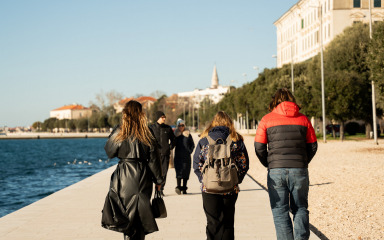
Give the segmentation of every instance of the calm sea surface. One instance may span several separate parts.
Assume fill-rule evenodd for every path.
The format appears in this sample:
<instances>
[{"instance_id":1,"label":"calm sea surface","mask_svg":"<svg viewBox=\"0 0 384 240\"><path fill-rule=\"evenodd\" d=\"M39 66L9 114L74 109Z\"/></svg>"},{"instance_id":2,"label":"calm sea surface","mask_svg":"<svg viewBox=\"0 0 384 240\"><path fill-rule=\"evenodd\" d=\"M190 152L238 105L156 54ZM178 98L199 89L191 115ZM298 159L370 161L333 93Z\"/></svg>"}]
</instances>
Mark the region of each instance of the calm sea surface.
<instances>
[{"instance_id":1,"label":"calm sea surface","mask_svg":"<svg viewBox=\"0 0 384 240\"><path fill-rule=\"evenodd\" d=\"M8 214L30 204L66 187L105 169L117 163L116 159L109 161L104 151L104 145L107 138L88 138L86 139L44 139L22 140L0 140L0 217Z\"/></svg>"}]
</instances>

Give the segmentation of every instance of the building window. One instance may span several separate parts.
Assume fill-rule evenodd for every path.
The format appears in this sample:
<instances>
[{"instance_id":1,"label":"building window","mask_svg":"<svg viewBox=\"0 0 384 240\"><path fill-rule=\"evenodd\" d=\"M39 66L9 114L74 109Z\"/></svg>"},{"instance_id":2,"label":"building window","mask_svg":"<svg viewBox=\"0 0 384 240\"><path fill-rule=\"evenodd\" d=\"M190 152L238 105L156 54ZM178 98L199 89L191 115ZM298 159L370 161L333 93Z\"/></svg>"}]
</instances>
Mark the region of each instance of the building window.
<instances>
[{"instance_id":1,"label":"building window","mask_svg":"<svg viewBox=\"0 0 384 240\"><path fill-rule=\"evenodd\" d=\"M301 19L301 29L305 28L304 27L304 19Z\"/></svg>"},{"instance_id":2,"label":"building window","mask_svg":"<svg viewBox=\"0 0 384 240\"><path fill-rule=\"evenodd\" d=\"M353 7L356 8L360 8L361 6L361 0L353 0Z\"/></svg>"},{"instance_id":3,"label":"building window","mask_svg":"<svg viewBox=\"0 0 384 240\"><path fill-rule=\"evenodd\" d=\"M381 6L381 0L374 0L374 7L376 8L380 8Z\"/></svg>"}]
</instances>

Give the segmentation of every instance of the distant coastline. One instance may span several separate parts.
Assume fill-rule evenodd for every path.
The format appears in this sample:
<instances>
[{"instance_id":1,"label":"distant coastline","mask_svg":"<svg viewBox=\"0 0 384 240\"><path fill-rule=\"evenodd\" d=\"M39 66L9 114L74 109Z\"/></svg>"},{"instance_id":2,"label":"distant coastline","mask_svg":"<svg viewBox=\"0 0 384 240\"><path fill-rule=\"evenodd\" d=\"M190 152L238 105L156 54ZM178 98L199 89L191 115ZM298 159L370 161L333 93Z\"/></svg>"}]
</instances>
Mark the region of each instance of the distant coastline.
<instances>
[{"instance_id":1,"label":"distant coastline","mask_svg":"<svg viewBox=\"0 0 384 240\"><path fill-rule=\"evenodd\" d=\"M86 133L88 132L80 133L57 133L37 132L30 132L26 133L7 133L7 135L0 135L0 140L22 139L56 139L75 138L107 138L109 134L110 133Z\"/></svg>"}]
</instances>

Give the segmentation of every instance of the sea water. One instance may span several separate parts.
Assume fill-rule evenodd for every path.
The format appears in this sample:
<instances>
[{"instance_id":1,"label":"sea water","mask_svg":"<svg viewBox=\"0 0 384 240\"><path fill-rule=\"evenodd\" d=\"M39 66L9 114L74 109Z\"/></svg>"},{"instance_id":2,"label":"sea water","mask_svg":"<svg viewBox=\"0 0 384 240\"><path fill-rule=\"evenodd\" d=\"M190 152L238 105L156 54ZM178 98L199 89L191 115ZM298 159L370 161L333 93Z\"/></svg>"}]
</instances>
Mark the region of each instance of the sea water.
<instances>
[{"instance_id":1,"label":"sea water","mask_svg":"<svg viewBox=\"0 0 384 240\"><path fill-rule=\"evenodd\" d=\"M79 181L105 169L117 163L117 160L109 160L104 151L104 145L107 138L86 138L82 139L41 139L19 140L0 140L0 217L4 216L43 198L53 193Z\"/></svg>"}]
</instances>

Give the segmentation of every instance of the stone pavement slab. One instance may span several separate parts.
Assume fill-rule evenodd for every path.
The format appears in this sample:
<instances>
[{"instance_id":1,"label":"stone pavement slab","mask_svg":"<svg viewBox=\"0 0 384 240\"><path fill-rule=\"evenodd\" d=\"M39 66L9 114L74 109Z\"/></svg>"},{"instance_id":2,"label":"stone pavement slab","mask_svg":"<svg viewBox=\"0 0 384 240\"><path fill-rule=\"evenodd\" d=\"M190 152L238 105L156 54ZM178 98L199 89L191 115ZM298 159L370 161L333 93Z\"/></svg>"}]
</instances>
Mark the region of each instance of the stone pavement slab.
<instances>
[{"instance_id":1,"label":"stone pavement slab","mask_svg":"<svg viewBox=\"0 0 384 240\"><path fill-rule=\"evenodd\" d=\"M101 228L101 212L108 189L110 177L116 166L114 166L70 186L19 210L0 218L0 240L7 240L65 240L104 240L123 239L123 234ZM177 195L174 190L176 183L175 170L170 168L168 176L164 199L168 213L168 218L157 220L160 231L147 235L146 239L158 240L163 239L206 239L205 232L206 220L202 205L202 199L198 181L195 175L191 172L187 195ZM241 191L236 204L235 227L235 239L252 239L263 240L276 239L272 216L267 192L249 177L247 176L241 186ZM312 233L310 240L320 239ZM252 146L247 146L252 155Z\"/></svg>"}]
</instances>

